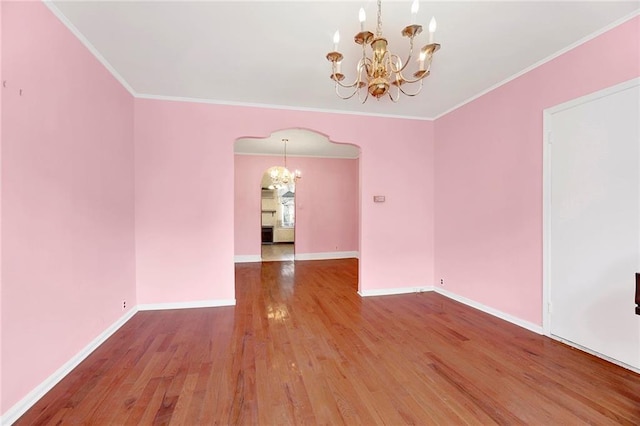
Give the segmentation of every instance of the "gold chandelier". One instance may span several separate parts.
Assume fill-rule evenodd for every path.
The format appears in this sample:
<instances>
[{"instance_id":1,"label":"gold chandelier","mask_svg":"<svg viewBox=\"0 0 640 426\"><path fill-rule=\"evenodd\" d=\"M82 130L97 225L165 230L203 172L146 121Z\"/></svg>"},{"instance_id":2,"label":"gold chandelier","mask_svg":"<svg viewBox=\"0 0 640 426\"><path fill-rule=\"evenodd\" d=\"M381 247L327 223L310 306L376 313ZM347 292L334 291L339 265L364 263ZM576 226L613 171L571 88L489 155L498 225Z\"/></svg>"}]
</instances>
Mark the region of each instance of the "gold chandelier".
<instances>
[{"instance_id":1,"label":"gold chandelier","mask_svg":"<svg viewBox=\"0 0 640 426\"><path fill-rule=\"evenodd\" d=\"M360 7L359 16L361 30L354 38L354 42L362 46L362 58L358 61L356 69L357 76L355 81L351 84L342 83L345 77L341 72L341 62L344 56L338 51L339 31L334 34L334 51L328 53L326 57L332 64L332 73L330 78L335 81L336 94L343 99L351 99L357 92L360 102L365 103L370 94L378 99L387 94L393 102L398 102L401 93L408 96L415 96L421 91L423 84L423 79L429 75L433 54L440 49L440 44L434 43L434 35L436 28L435 18L431 19L429 26L429 42L421 48L418 60L418 69L413 73L412 78L407 78L404 74L413 56L414 38L422 32L422 26L415 24L419 4L417 0L412 3L412 22L402 30L402 35L409 38L409 55L403 63L399 56L387 50L387 40L382 35L381 0L377 0L377 21L376 34L363 30L366 18L364 9ZM408 92L405 87L414 83L419 83L418 89L413 92ZM367 56L366 45L370 45L372 52L371 58ZM340 88L348 89L352 91L344 95L340 93ZM390 89L392 85L396 87L395 97ZM366 87L364 98L361 89Z\"/></svg>"},{"instance_id":2,"label":"gold chandelier","mask_svg":"<svg viewBox=\"0 0 640 426\"><path fill-rule=\"evenodd\" d=\"M284 166L274 166L269 168L267 171L272 183L268 186L268 189L279 189L288 187L302 177L301 171L296 169L294 172L289 171L287 167L287 145L288 139L282 139L284 146Z\"/></svg>"}]
</instances>

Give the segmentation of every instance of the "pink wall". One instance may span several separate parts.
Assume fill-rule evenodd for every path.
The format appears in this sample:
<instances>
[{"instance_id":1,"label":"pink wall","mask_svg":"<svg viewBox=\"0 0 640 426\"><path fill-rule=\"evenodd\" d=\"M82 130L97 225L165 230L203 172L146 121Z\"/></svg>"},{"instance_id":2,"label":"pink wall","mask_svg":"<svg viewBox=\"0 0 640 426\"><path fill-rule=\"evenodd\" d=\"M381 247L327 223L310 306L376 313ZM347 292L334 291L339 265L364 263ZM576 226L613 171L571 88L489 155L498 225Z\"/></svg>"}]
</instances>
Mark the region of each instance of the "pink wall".
<instances>
[{"instance_id":1,"label":"pink wall","mask_svg":"<svg viewBox=\"0 0 640 426\"><path fill-rule=\"evenodd\" d=\"M295 250L297 254L358 251L359 207L358 159L341 159L298 157L289 157L287 163L290 170L299 169L303 172L303 177L296 186L296 232ZM263 174L268 167L282 164L282 158L273 156L235 155L235 254L260 256L261 252L261 192L260 185Z\"/></svg>"},{"instance_id":2,"label":"pink wall","mask_svg":"<svg viewBox=\"0 0 640 426\"><path fill-rule=\"evenodd\" d=\"M543 109L636 77L640 75L640 18L636 18L572 50L441 118L436 121L435 175L436 255L436 280L445 279L445 289L535 324L542 325L542 125Z\"/></svg>"},{"instance_id":3,"label":"pink wall","mask_svg":"<svg viewBox=\"0 0 640 426\"><path fill-rule=\"evenodd\" d=\"M136 229L137 289L140 303L154 303L229 299L234 297L234 191L228 177L234 174L233 144L239 137L265 137L277 130L289 128L306 128L326 135L333 141L361 146L360 175L362 202L361 210L360 279L363 290L432 285L433 275L433 122L347 115L137 99L135 103L136 183ZM386 195L387 203L373 204L372 195Z\"/></svg>"},{"instance_id":4,"label":"pink wall","mask_svg":"<svg viewBox=\"0 0 640 426\"><path fill-rule=\"evenodd\" d=\"M209 110L209 106L202 104L136 100L135 142L136 232L137 289L139 303L150 304L214 300L229 300L234 298L233 230L233 144L219 142L222 124Z\"/></svg>"},{"instance_id":5,"label":"pink wall","mask_svg":"<svg viewBox=\"0 0 640 426\"><path fill-rule=\"evenodd\" d=\"M69 360L122 316L121 300L126 299L131 307L135 305L133 214L133 98L41 2L2 2L2 78L7 81L7 88L2 90L2 369L2 413L6 411Z\"/></svg>"}]
</instances>

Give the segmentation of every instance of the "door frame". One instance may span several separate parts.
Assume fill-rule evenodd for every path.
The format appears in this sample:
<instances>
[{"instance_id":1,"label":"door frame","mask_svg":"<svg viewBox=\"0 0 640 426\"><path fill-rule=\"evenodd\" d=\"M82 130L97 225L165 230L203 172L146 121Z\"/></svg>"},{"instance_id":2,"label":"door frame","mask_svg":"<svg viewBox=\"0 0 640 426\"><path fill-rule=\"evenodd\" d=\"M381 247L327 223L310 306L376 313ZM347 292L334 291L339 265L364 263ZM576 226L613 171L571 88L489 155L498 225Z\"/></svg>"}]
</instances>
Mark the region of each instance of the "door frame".
<instances>
[{"instance_id":1,"label":"door frame","mask_svg":"<svg viewBox=\"0 0 640 426\"><path fill-rule=\"evenodd\" d=\"M550 147L553 142L552 125L552 117L555 113L623 91L640 85L640 77L629 80L543 110L543 266L542 307L543 329L544 335L556 339L551 334L551 296L552 286L550 278L551 268L551 186L552 182L551 169L551 151ZM597 354L587 348L580 347L578 348L602 358L603 354ZM610 360L610 361L620 365L620 361Z\"/></svg>"}]
</instances>

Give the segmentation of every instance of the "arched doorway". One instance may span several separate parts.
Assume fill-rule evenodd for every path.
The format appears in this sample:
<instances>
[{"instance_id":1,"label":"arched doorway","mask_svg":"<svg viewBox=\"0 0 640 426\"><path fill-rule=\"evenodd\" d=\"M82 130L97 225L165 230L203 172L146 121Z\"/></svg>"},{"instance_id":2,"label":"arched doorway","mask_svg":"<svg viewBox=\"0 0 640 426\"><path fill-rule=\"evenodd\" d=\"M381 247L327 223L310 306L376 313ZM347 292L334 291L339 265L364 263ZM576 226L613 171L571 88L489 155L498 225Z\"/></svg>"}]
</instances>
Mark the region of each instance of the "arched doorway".
<instances>
[{"instance_id":1,"label":"arched doorway","mask_svg":"<svg viewBox=\"0 0 640 426\"><path fill-rule=\"evenodd\" d=\"M360 148L354 145L332 142L326 135L310 130L293 128L276 131L266 138L246 137L237 139L234 146L235 160L235 211L234 215L236 262L260 262L262 242L262 188L267 187L261 180L266 170L275 165L284 165L282 138L288 139L288 169L300 169L302 176L295 186L294 197L294 230L295 260L312 260L354 258L359 258L360 184Z\"/></svg>"}]
</instances>

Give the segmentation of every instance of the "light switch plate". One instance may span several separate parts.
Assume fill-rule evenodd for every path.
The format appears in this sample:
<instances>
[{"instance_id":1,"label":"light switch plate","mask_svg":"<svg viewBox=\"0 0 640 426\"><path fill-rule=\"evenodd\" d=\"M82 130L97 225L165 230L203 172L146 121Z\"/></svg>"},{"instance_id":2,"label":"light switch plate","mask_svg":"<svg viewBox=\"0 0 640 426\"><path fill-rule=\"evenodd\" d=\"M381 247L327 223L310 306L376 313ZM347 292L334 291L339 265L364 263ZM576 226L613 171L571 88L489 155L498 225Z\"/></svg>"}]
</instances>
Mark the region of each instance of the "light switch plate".
<instances>
[{"instance_id":1,"label":"light switch plate","mask_svg":"<svg viewBox=\"0 0 640 426\"><path fill-rule=\"evenodd\" d=\"M380 195L377 195L373 196L373 201L377 203L380 203L385 202L385 196Z\"/></svg>"}]
</instances>

